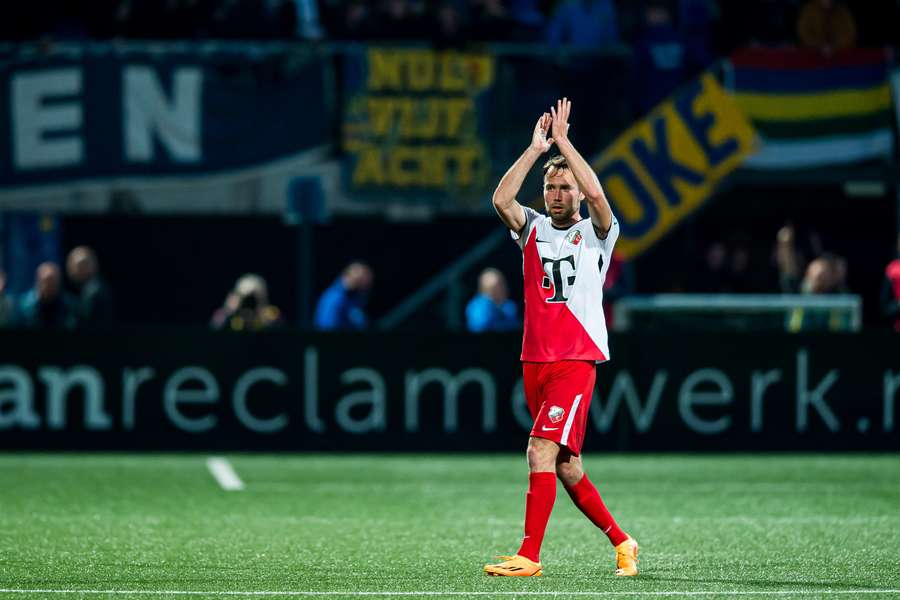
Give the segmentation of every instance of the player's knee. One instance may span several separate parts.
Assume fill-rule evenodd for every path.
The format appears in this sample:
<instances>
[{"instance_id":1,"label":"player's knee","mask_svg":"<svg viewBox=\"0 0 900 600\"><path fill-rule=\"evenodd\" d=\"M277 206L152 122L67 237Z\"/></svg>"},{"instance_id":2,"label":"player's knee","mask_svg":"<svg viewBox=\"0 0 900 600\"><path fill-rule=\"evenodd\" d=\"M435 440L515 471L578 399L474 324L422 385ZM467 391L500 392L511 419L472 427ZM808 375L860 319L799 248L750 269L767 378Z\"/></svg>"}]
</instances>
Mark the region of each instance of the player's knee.
<instances>
[{"instance_id":1,"label":"player's knee","mask_svg":"<svg viewBox=\"0 0 900 600\"><path fill-rule=\"evenodd\" d=\"M557 475L564 485L568 487L574 486L580 481L583 476L583 471L579 462L563 462L556 465L556 469Z\"/></svg>"},{"instance_id":2,"label":"player's knee","mask_svg":"<svg viewBox=\"0 0 900 600\"><path fill-rule=\"evenodd\" d=\"M527 454L528 465L531 471L553 471L559 449L558 445L554 442L538 438L531 438L528 445Z\"/></svg>"}]
</instances>

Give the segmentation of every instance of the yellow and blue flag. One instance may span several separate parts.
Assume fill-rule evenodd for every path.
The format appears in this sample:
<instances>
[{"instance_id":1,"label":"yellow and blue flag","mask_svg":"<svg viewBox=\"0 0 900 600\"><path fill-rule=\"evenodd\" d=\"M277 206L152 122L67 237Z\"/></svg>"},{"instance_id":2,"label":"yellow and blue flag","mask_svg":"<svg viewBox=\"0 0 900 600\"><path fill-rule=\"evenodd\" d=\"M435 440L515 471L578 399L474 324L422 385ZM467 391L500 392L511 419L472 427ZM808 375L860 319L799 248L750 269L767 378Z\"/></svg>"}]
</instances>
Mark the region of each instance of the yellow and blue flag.
<instances>
[{"instance_id":1,"label":"yellow and blue flag","mask_svg":"<svg viewBox=\"0 0 900 600\"><path fill-rule=\"evenodd\" d=\"M811 168L889 158L893 151L893 135L891 130L892 104L889 76L890 51L886 49L847 49L827 56L815 50L758 48L737 50L725 63L725 85L760 136L759 150L747 159L744 166L753 169L784 169Z\"/></svg>"}]
</instances>

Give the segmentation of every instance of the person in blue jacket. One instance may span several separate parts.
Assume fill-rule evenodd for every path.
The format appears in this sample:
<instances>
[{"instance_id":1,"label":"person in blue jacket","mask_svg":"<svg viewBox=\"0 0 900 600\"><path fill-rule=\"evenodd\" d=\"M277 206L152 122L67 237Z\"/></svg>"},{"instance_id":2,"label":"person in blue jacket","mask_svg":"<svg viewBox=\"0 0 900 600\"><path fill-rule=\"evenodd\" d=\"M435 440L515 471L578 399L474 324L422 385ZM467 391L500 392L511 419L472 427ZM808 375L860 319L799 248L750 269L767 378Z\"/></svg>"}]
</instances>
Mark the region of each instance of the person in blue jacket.
<instances>
[{"instance_id":1,"label":"person in blue jacket","mask_svg":"<svg viewBox=\"0 0 900 600\"><path fill-rule=\"evenodd\" d=\"M328 288L322 294L318 302L314 319L314 327L318 330L328 331L345 330L363 330L369 327L369 319L365 309L368 298L368 293L373 283L373 276L371 268L363 262L353 262L344 268L339 278Z\"/></svg>"},{"instance_id":2,"label":"person in blue jacket","mask_svg":"<svg viewBox=\"0 0 900 600\"><path fill-rule=\"evenodd\" d=\"M501 272L496 269L489 268L480 273L478 292L467 305L466 312L467 329L472 332L501 331L507 331L519 329L521 325L519 320L515 303L508 298L508 292L505 278Z\"/></svg>"}]
</instances>

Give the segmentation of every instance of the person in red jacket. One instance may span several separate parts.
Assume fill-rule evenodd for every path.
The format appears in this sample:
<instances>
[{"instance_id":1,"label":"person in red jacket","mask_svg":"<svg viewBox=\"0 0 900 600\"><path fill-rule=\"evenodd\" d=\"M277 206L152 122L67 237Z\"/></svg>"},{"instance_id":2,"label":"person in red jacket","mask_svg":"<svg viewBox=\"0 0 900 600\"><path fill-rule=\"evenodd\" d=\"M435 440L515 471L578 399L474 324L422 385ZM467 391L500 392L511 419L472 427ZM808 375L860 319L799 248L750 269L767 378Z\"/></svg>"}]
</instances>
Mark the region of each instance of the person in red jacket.
<instances>
[{"instance_id":1,"label":"person in red jacket","mask_svg":"<svg viewBox=\"0 0 900 600\"><path fill-rule=\"evenodd\" d=\"M894 331L900 332L900 236L898 236L897 251L898 253L896 258L888 264L885 270L885 278L883 286L882 299L883 312L888 318L892 319Z\"/></svg>"}]
</instances>

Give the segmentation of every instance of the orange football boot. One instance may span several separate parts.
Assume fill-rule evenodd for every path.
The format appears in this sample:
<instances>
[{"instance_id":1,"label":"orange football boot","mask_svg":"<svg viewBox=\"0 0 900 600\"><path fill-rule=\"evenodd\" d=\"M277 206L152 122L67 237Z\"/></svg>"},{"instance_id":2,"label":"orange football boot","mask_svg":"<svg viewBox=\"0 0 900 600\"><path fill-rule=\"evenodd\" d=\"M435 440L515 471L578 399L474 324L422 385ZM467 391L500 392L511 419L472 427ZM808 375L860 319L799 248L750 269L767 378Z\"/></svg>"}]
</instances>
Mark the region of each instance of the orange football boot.
<instances>
[{"instance_id":1,"label":"orange football boot","mask_svg":"<svg viewBox=\"0 0 900 600\"><path fill-rule=\"evenodd\" d=\"M620 576L636 576L638 572L637 564L639 547L637 542L632 537L628 536L629 537L615 548L616 554L616 567L615 575Z\"/></svg>"},{"instance_id":2,"label":"orange football boot","mask_svg":"<svg viewBox=\"0 0 900 600\"><path fill-rule=\"evenodd\" d=\"M527 558L519 555L513 556L498 556L503 562L496 564L488 564L484 566L484 572L491 576L514 576L519 577L542 576L542 565Z\"/></svg>"}]
</instances>

